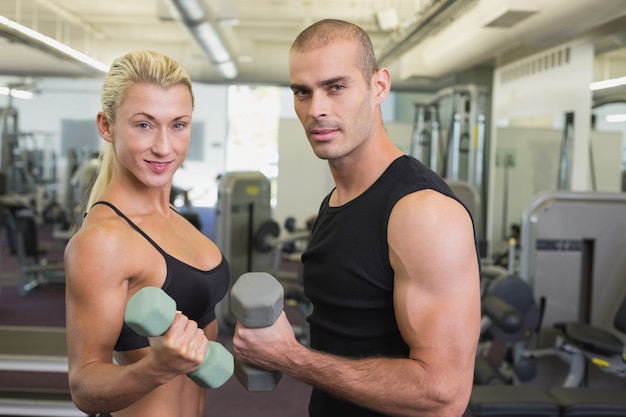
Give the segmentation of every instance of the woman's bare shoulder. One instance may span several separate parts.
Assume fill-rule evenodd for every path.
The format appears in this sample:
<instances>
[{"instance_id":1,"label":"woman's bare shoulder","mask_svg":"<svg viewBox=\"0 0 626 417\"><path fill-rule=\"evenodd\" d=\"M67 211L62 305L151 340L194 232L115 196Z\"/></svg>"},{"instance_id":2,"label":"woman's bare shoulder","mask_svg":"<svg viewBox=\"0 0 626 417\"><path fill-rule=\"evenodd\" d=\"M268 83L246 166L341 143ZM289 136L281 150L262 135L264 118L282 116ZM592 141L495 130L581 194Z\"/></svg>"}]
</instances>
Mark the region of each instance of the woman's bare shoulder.
<instances>
[{"instance_id":1,"label":"woman's bare shoulder","mask_svg":"<svg viewBox=\"0 0 626 417\"><path fill-rule=\"evenodd\" d=\"M93 209L86 217L84 222L80 228L71 238L68 242L65 249L65 260L66 264L80 264L83 262L88 261L92 263L109 262L113 259L118 259L127 252L132 245L128 245L129 238L132 240L131 229L126 221L114 213L107 213L106 211Z\"/></svg>"}]
</instances>

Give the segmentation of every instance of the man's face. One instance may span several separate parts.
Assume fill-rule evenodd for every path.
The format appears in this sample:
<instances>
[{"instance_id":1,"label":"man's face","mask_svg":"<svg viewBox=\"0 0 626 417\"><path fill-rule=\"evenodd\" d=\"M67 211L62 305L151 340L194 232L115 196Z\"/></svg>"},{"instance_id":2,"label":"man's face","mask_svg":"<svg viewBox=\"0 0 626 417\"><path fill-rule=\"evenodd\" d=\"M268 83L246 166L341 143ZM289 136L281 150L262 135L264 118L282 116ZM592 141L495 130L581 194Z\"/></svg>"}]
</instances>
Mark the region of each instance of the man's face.
<instances>
[{"instance_id":1,"label":"man's face","mask_svg":"<svg viewBox=\"0 0 626 417\"><path fill-rule=\"evenodd\" d=\"M291 87L294 93L294 107L315 154L321 159L336 159L348 155L369 139L372 132L373 116L376 109L376 104L372 97L371 80L365 80L358 62L359 43L342 40L320 48L304 52L291 51L289 61Z\"/></svg>"}]
</instances>

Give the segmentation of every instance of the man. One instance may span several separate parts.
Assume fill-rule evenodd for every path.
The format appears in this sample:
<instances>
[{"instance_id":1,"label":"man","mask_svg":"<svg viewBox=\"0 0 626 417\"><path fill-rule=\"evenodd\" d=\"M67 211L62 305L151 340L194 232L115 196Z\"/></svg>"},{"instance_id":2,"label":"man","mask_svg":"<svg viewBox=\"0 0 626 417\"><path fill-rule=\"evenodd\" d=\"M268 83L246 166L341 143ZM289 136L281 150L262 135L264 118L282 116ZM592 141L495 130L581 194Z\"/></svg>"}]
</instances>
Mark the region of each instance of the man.
<instances>
[{"instance_id":1,"label":"man","mask_svg":"<svg viewBox=\"0 0 626 417\"><path fill-rule=\"evenodd\" d=\"M300 34L290 49L289 64L295 109L315 154L328 162L336 187L323 202L313 230L309 247L303 256L304 289L314 308L310 318L311 349L298 343L284 314L269 328L249 329L237 324L234 340L235 352L241 360L265 368L281 371L314 387L309 407L311 417L382 416L461 416L467 406L472 385L474 360L480 324L479 265L471 217L442 180L416 160L403 154L390 140L383 125L380 105L390 92L390 76L387 69L377 67L370 39L362 29L348 22L326 19L314 24Z\"/></svg>"}]
</instances>

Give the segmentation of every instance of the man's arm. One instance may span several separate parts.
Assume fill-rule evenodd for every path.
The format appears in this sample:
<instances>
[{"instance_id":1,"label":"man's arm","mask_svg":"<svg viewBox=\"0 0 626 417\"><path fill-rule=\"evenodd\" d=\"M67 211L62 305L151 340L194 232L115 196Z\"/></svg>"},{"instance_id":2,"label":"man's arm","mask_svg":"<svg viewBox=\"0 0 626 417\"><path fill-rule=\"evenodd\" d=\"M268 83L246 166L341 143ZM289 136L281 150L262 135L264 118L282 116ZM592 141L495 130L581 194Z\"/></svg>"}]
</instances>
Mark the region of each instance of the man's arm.
<instances>
[{"instance_id":1,"label":"man's arm","mask_svg":"<svg viewBox=\"0 0 626 417\"><path fill-rule=\"evenodd\" d=\"M238 325L235 338L235 351L241 359L269 369L275 369L358 405L394 416L459 416L463 414L471 392L475 352L479 334L480 310L478 264L471 221L467 211L456 201L433 191L421 191L403 198L395 207L391 216L388 235L391 262L395 273L394 304L399 327L403 337L410 348L410 358L348 359L314 351L298 344L284 313L272 327L261 329L246 329Z\"/></svg>"}]
</instances>

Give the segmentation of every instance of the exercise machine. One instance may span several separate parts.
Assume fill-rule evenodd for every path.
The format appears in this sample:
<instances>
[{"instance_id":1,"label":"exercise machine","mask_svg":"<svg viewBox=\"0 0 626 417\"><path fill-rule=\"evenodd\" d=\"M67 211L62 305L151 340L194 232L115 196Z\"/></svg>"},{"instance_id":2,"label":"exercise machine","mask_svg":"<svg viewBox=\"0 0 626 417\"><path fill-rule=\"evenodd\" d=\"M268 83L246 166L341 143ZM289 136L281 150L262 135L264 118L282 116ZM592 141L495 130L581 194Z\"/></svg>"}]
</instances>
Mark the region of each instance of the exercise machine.
<instances>
[{"instance_id":1,"label":"exercise machine","mask_svg":"<svg viewBox=\"0 0 626 417\"><path fill-rule=\"evenodd\" d=\"M42 327L0 326L0 371L63 373L68 373L68 365L65 329L61 328ZM62 390L32 389L27 390L5 387L0 390L0 415L13 416L62 416L66 417L79 416L86 415L76 408L71 399L70 393Z\"/></svg>"},{"instance_id":2,"label":"exercise machine","mask_svg":"<svg viewBox=\"0 0 626 417\"><path fill-rule=\"evenodd\" d=\"M223 255L229 261L231 272L230 289L238 277L247 272L258 271L268 271L270 267L271 257L257 249L254 243L256 232L261 225L271 219L271 183L261 172L245 171L224 173L219 179L215 226L215 240ZM218 304L216 313L220 322L231 329L236 321L231 313L229 300L227 296Z\"/></svg>"},{"instance_id":3,"label":"exercise machine","mask_svg":"<svg viewBox=\"0 0 626 417\"><path fill-rule=\"evenodd\" d=\"M537 299L544 297L548 300L543 319L543 328L538 335L536 348L552 348L559 331L553 325L568 322L578 322L595 326L610 331L615 310L626 290L626 282L623 278L626 274L626 194L615 193L549 192L539 195L524 213L522 220L520 246L520 276L530 284ZM543 367L546 371L541 377L542 381L557 385L563 380L558 375L562 364L549 365L556 361L546 361ZM604 381L611 378L600 372L588 376L588 384ZM619 380L610 382L619 384Z\"/></svg>"},{"instance_id":4,"label":"exercise machine","mask_svg":"<svg viewBox=\"0 0 626 417\"><path fill-rule=\"evenodd\" d=\"M269 180L262 172L251 171L227 172L219 178L215 228L215 241L230 264L231 274L230 289L239 277L248 272L267 272L275 276L285 287L285 305L294 305L304 316L308 310L308 303L302 291L299 273L293 275L280 270L286 246L297 247L308 240L308 231L294 231L282 236L280 225L272 219L271 194L271 185ZM230 307L230 300L226 297L217 305L216 312L220 324L227 328L233 328L236 322ZM308 339L307 323L303 320L304 325L293 326L297 336L304 344Z\"/></svg>"},{"instance_id":5,"label":"exercise machine","mask_svg":"<svg viewBox=\"0 0 626 417\"><path fill-rule=\"evenodd\" d=\"M0 218L3 222L2 227L5 231L6 240L11 254L17 258L17 272L16 285L19 295L24 296L30 291L42 284L65 283L65 273L63 260L50 261L44 257L48 252L48 247L40 242L37 221L33 211L19 204L19 200L11 202L9 197L0 195Z\"/></svg>"},{"instance_id":6,"label":"exercise machine","mask_svg":"<svg viewBox=\"0 0 626 417\"><path fill-rule=\"evenodd\" d=\"M411 146L411 154L448 181L457 183L464 182L474 189L479 201L486 201L485 176L485 164L486 104L487 88L469 84L453 86L438 91L430 101L414 103L415 108ZM486 235L485 212L484 207L478 205L478 210L473 214L479 243L485 245ZM446 129L442 120L449 120Z\"/></svg>"},{"instance_id":7,"label":"exercise machine","mask_svg":"<svg viewBox=\"0 0 626 417\"><path fill-rule=\"evenodd\" d=\"M540 352L548 352L538 364L537 375L529 384L505 386L474 386L469 408L474 417L537 416L620 417L626 415L626 378L621 378L624 344L614 331L626 329L624 298L626 283L623 278L626 274L626 196L622 194L603 193L552 192L539 195L523 214L520 235L520 277L530 285L536 298L545 297L547 301L543 316L542 327L536 339L536 350L526 352L539 360ZM586 367L595 361L597 366Z\"/></svg>"},{"instance_id":8,"label":"exercise machine","mask_svg":"<svg viewBox=\"0 0 626 417\"><path fill-rule=\"evenodd\" d=\"M474 378L474 384L481 385L506 384L517 385L532 380L536 373L536 363L533 357L523 355L532 339L540 328L545 301L536 302L531 288L525 281L515 275L511 275L502 268L492 267L490 272L500 274L487 278L482 276L480 280L487 280L481 301L482 316L481 323L481 339L477 350L477 354Z\"/></svg>"},{"instance_id":9,"label":"exercise machine","mask_svg":"<svg viewBox=\"0 0 626 417\"><path fill-rule=\"evenodd\" d=\"M626 378L626 343L622 339L626 334L626 294L615 314L612 324L617 332L621 332L622 338L618 337L616 332L611 332L595 326L579 322L571 322L557 323L553 326L559 332L555 339L553 347L549 348L527 351L523 353L525 357L531 358L550 357L557 357L563 360L568 366L568 372L563 384L564 387L583 387L588 383L585 379L587 366L591 364L606 373Z\"/></svg>"}]
</instances>

